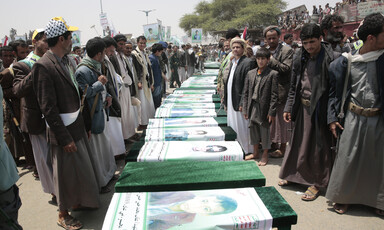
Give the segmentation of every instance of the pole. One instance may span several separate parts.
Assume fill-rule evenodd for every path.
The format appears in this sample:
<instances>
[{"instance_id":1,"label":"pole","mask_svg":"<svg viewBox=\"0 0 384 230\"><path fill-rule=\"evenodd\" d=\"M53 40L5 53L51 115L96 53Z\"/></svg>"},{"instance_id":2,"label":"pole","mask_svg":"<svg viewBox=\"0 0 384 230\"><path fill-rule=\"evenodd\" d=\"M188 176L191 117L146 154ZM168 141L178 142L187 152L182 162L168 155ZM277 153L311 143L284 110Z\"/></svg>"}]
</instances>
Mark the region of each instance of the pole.
<instances>
[{"instance_id":1,"label":"pole","mask_svg":"<svg viewBox=\"0 0 384 230\"><path fill-rule=\"evenodd\" d=\"M102 13L103 13L102 2L102 0L100 0L101 12Z\"/></svg>"}]
</instances>

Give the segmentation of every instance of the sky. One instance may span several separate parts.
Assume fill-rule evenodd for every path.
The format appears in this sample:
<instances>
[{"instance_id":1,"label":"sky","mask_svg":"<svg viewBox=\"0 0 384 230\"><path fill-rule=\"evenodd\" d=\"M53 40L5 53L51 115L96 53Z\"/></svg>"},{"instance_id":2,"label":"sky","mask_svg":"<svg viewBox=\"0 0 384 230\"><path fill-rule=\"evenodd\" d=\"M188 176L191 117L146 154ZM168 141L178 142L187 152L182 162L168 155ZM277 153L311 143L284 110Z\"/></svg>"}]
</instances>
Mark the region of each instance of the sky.
<instances>
[{"instance_id":1,"label":"sky","mask_svg":"<svg viewBox=\"0 0 384 230\"><path fill-rule=\"evenodd\" d=\"M69 26L77 26L81 31L81 40L84 45L88 39L102 34L102 29L100 24L99 15L101 11L100 2L102 2L103 10L107 15L109 22L113 24L117 32L126 34L130 33L136 37L143 34L143 26L147 21L145 14L138 10L150 10L155 9L155 11L149 13L148 23L157 23L156 19L161 20L164 26L171 26L171 30L172 36L176 35L180 38L185 35L184 31L178 26L180 18L185 14L193 13L195 6L202 0L142 0L140 1L122 0L24 0L10 1L0 0L1 4L0 22L0 37L1 39L8 35L11 28L16 28L18 36L38 28L44 28L51 17L63 16ZM286 10L302 5L304 1L296 0L290 0ZM327 2L333 7L338 0L318 0L315 4L324 6ZM307 9L311 12L314 4L306 4ZM91 28L95 24L95 29Z\"/></svg>"}]
</instances>

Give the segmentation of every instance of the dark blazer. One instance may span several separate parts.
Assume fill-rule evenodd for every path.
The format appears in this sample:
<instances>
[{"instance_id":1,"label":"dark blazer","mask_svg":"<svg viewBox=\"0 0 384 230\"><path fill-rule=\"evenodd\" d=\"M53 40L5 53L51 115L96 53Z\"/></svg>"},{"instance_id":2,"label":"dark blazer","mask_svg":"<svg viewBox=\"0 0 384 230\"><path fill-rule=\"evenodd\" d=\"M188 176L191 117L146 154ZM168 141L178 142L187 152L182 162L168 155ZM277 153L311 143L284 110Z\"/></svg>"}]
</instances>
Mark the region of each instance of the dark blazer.
<instances>
[{"instance_id":1,"label":"dark blazer","mask_svg":"<svg viewBox=\"0 0 384 230\"><path fill-rule=\"evenodd\" d=\"M13 92L13 85L14 75L13 71L10 70L10 68L7 68L0 72L0 84L2 88L3 92L3 96L4 100L8 100L11 102L13 111L17 120L20 121L21 117L21 110L20 99L15 96ZM8 119L7 116L6 119Z\"/></svg>"},{"instance_id":2,"label":"dark blazer","mask_svg":"<svg viewBox=\"0 0 384 230\"><path fill-rule=\"evenodd\" d=\"M293 55L294 53L293 49L280 43L277 48L276 52L275 53L271 58L269 63L269 67L274 70L278 71L279 75L278 82L278 88L279 92L278 99L278 104L285 104L288 94L290 84L291 72L291 68L293 59Z\"/></svg>"},{"instance_id":3,"label":"dark blazer","mask_svg":"<svg viewBox=\"0 0 384 230\"><path fill-rule=\"evenodd\" d=\"M145 66L144 63L140 63L136 56L141 56L140 51L139 53L138 48L132 51L132 53L133 63L136 70L138 81L138 82L142 83L142 79L145 77L148 83L148 88L152 88L151 87L153 84L153 74L151 66L149 60L147 63L148 76L144 76L144 72L143 67ZM145 52L145 57L149 57L148 56Z\"/></svg>"},{"instance_id":4,"label":"dark blazer","mask_svg":"<svg viewBox=\"0 0 384 230\"><path fill-rule=\"evenodd\" d=\"M62 68L53 53L49 49L38 62L34 64L32 71L32 77L34 90L36 93L41 111L49 127L48 137L51 144L65 146L73 141L76 142L83 138L85 133L85 128L83 119L81 113L72 124L65 126L60 116L61 113L71 113L77 111L80 107L80 96L81 90L78 92L69 74L64 70ZM74 66L72 70L76 70Z\"/></svg>"},{"instance_id":5,"label":"dark blazer","mask_svg":"<svg viewBox=\"0 0 384 230\"><path fill-rule=\"evenodd\" d=\"M317 58L317 72L315 76L310 76L312 79L311 87L312 89L310 101L310 114L312 118L312 121L317 120L322 124L326 124L326 117L328 100L329 86L329 78L328 69L330 64L334 59L335 54L331 47L325 44L322 44L322 48ZM302 76L304 72L306 64L309 58L309 54L308 54L303 47L299 55L295 56L295 58L292 69L292 75L291 84L287 101L283 112L287 112L291 113L291 119L295 121L301 103L301 92L300 94L302 88L301 83Z\"/></svg>"},{"instance_id":6,"label":"dark blazer","mask_svg":"<svg viewBox=\"0 0 384 230\"><path fill-rule=\"evenodd\" d=\"M330 85L328 105L328 124L338 121L343 124L343 120L340 121L337 117L340 111L342 96L343 92L344 84L348 62L347 57L341 56L334 61L330 66L329 71ZM381 99L381 110L384 111L384 53L376 61L376 68L380 101ZM346 101L343 110L345 115L348 106L348 102L350 101L351 93L351 83L349 78L346 95ZM384 112L381 113L382 118L384 118Z\"/></svg>"},{"instance_id":7,"label":"dark blazer","mask_svg":"<svg viewBox=\"0 0 384 230\"><path fill-rule=\"evenodd\" d=\"M261 74L261 80L259 84L259 100L261 112L261 118L263 121L267 121L267 116L276 116L276 109L278 94L278 72L273 70L267 67ZM243 96L243 101L242 105L243 109L243 114L247 115L250 118L252 110L252 98L254 91L257 74L257 68L249 71L246 77L245 82Z\"/></svg>"},{"instance_id":8,"label":"dark blazer","mask_svg":"<svg viewBox=\"0 0 384 230\"><path fill-rule=\"evenodd\" d=\"M136 83L131 70L126 62L124 62L124 65L126 65L126 69L128 70L128 74L132 81L132 84L129 86L130 90L131 96L136 96L136 94L137 94L135 85ZM118 60L116 55L114 54L108 58L110 59L110 60L115 69L116 73L118 73L121 77L122 75L122 74Z\"/></svg>"},{"instance_id":9,"label":"dark blazer","mask_svg":"<svg viewBox=\"0 0 384 230\"><path fill-rule=\"evenodd\" d=\"M119 101L119 99L117 95L117 90L119 89L116 89L113 82L114 82L111 70L109 70L107 65L106 64L105 65L106 59L102 65L102 74L106 76L108 80L109 81L105 84L107 91L108 94L111 95L112 99L112 105L108 108L109 110L109 116L116 117L121 117L121 107Z\"/></svg>"},{"instance_id":10,"label":"dark blazer","mask_svg":"<svg viewBox=\"0 0 384 230\"><path fill-rule=\"evenodd\" d=\"M233 76L233 83L231 87L232 103L233 107L235 111L239 111L239 106L241 105L242 101L242 97L245 79L248 72L256 67L256 63L251 59L246 57L247 56L242 56L239 60ZM224 81L224 105L227 106L227 93L228 95L227 88L228 80ZM229 69L231 70L233 63L231 62ZM229 70L229 74L228 76L230 75L230 71Z\"/></svg>"},{"instance_id":11,"label":"dark blazer","mask_svg":"<svg viewBox=\"0 0 384 230\"><path fill-rule=\"evenodd\" d=\"M33 86L31 70L28 65L22 62L16 62L13 66L15 76L13 83L13 92L16 97L20 98L22 112L23 116L21 116L20 125L21 129L25 132L33 135L37 135L42 133L45 131L46 127L45 121L42 116L35 92L34 93Z\"/></svg>"}]
</instances>

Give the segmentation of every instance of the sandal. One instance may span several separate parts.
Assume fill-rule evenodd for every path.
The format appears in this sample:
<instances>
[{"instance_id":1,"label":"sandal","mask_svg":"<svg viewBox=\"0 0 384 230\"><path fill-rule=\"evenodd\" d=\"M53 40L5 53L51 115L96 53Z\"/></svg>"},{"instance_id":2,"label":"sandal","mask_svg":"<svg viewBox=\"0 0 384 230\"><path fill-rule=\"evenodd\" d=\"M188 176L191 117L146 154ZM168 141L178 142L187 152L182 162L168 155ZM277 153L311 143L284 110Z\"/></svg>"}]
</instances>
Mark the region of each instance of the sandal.
<instances>
[{"instance_id":1,"label":"sandal","mask_svg":"<svg viewBox=\"0 0 384 230\"><path fill-rule=\"evenodd\" d=\"M304 201L312 201L316 199L319 195L319 191L315 186L311 186L309 187L308 187L307 191L302 195L301 199Z\"/></svg>"},{"instance_id":2,"label":"sandal","mask_svg":"<svg viewBox=\"0 0 384 230\"><path fill-rule=\"evenodd\" d=\"M40 179L39 176L38 172L33 172L32 175L35 179L35 180L39 180Z\"/></svg>"},{"instance_id":3,"label":"sandal","mask_svg":"<svg viewBox=\"0 0 384 230\"><path fill-rule=\"evenodd\" d=\"M383 217L384 215L384 210L379 209L375 209L375 213L380 216Z\"/></svg>"},{"instance_id":4,"label":"sandal","mask_svg":"<svg viewBox=\"0 0 384 230\"><path fill-rule=\"evenodd\" d=\"M341 214L345 214L347 212L349 205L347 204L343 204L335 203L333 206L334 209L336 213Z\"/></svg>"},{"instance_id":5,"label":"sandal","mask_svg":"<svg viewBox=\"0 0 384 230\"><path fill-rule=\"evenodd\" d=\"M50 204L56 206L58 205L57 201L57 197L56 196L52 196L50 201L47 202Z\"/></svg>"},{"instance_id":6,"label":"sandal","mask_svg":"<svg viewBox=\"0 0 384 230\"><path fill-rule=\"evenodd\" d=\"M70 215L68 215L63 218L58 220L57 223L60 226L67 230L74 230L81 229L83 226L83 224L78 220Z\"/></svg>"},{"instance_id":7,"label":"sandal","mask_svg":"<svg viewBox=\"0 0 384 230\"><path fill-rule=\"evenodd\" d=\"M286 180L282 180L278 182L278 185L281 186L286 186L290 184L292 182L290 182Z\"/></svg>"},{"instance_id":8,"label":"sandal","mask_svg":"<svg viewBox=\"0 0 384 230\"><path fill-rule=\"evenodd\" d=\"M276 150L274 151L270 153L269 152L270 157L275 158L280 158L284 157L284 155L280 150Z\"/></svg>"}]
</instances>

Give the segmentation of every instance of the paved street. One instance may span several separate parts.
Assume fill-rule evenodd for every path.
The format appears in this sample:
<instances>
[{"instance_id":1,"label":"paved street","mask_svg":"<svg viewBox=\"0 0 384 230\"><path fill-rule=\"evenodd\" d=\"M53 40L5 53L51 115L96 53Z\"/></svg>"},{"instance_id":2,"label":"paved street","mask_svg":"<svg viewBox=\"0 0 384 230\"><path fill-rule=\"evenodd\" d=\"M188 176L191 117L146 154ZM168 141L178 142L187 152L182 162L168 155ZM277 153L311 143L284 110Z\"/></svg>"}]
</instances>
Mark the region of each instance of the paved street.
<instances>
[{"instance_id":1,"label":"paved street","mask_svg":"<svg viewBox=\"0 0 384 230\"><path fill-rule=\"evenodd\" d=\"M373 209L360 206L352 207L348 213L344 215L339 215L332 211L332 207L325 198L324 196L320 196L315 202L305 202L300 200L300 193L304 192L306 188L298 185L293 185L283 188L277 187L279 169L282 159L271 159L269 163L266 167L261 167L261 170L267 179L267 186L276 186L278 190L298 214L298 224L291 229L368 229L372 230L377 229L383 229L384 221L373 212ZM51 230L62 229L56 225L57 215L57 207L49 204L50 195L42 192L40 182L35 180L32 176L32 172L19 168L21 177L17 184L20 188L20 194L23 204L19 213L19 221L25 230ZM101 229L106 211L107 211L108 205L113 193L101 194L101 208L91 211L84 211L74 212L73 215L84 223L84 229ZM124 160L118 161L118 173L123 169Z\"/></svg>"}]
</instances>

